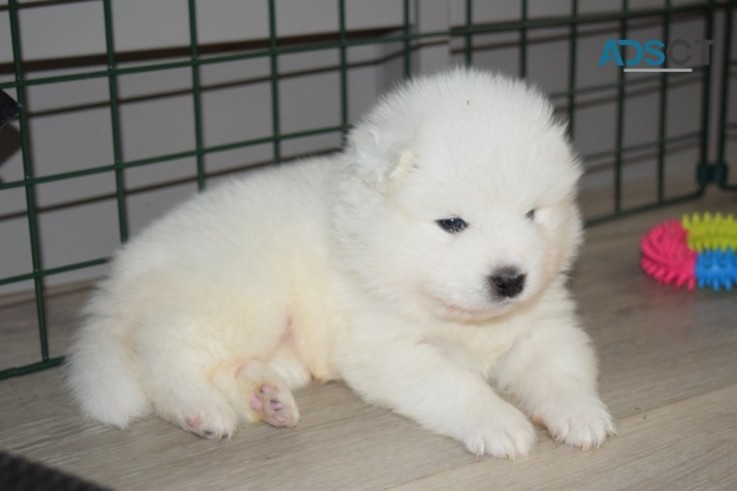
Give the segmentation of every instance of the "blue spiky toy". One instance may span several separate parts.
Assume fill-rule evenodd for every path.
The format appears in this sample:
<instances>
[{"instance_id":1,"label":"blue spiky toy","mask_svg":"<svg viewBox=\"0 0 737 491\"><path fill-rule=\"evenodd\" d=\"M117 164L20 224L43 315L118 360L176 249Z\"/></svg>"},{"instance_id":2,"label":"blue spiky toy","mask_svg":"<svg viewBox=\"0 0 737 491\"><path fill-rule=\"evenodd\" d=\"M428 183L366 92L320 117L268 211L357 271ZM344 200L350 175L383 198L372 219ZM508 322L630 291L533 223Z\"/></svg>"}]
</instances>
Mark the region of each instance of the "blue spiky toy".
<instances>
[{"instance_id":1,"label":"blue spiky toy","mask_svg":"<svg viewBox=\"0 0 737 491\"><path fill-rule=\"evenodd\" d=\"M733 286L737 285L737 254L731 248L726 250L704 250L698 254L695 269L698 288L708 287L718 292L722 288L727 290L731 290Z\"/></svg>"}]
</instances>

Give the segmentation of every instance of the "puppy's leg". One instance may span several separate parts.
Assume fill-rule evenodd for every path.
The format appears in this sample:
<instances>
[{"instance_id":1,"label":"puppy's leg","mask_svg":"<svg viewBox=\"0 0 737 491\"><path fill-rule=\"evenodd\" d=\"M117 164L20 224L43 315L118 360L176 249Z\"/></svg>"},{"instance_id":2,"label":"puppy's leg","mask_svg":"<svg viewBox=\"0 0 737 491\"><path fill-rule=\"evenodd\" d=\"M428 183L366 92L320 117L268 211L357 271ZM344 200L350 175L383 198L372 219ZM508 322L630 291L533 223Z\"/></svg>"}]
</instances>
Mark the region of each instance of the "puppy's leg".
<instances>
[{"instance_id":1,"label":"puppy's leg","mask_svg":"<svg viewBox=\"0 0 737 491\"><path fill-rule=\"evenodd\" d=\"M597 368L595 354L587 335L575 326L575 320L571 318L565 321L542 325L532 333L516 341L510 351L497 368L495 377L499 386L515 395L525 411L534 421L545 425L556 440L585 450L599 446L610 436L614 435L616 431L612 418L597 393Z\"/></svg>"},{"instance_id":2,"label":"puppy's leg","mask_svg":"<svg viewBox=\"0 0 737 491\"><path fill-rule=\"evenodd\" d=\"M144 384L158 414L163 418L201 437L215 440L228 439L236 432L238 424L238 414L223 394L208 379L207 372L202 366L194 364L185 364L180 361L176 367L170 366L165 370L148 371Z\"/></svg>"},{"instance_id":3,"label":"puppy's leg","mask_svg":"<svg viewBox=\"0 0 737 491\"><path fill-rule=\"evenodd\" d=\"M488 454L498 457L513 459L527 455L536 438L532 424L521 412L497 396L481 376L452 362L435 347L428 344L417 344L407 341L392 341L381 346L375 346L370 351L352 352L342 364L342 376L350 386L370 402L387 406L398 413L413 419L428 429L454 438L463 442L468 450L477 455Z\"/></svg>"},{"instance_id":4,"label":"puppy's leg","mask_svg":"<svg viewBox=\"0 0 737 491\"><path fill-rule=\"evenodd\" d=\"M264 362L253 360L233 364L217 371L212 378L213 382L228 398L241 415L251 422L263 422L276 427L294 427L299 420L299 411L288 385L284 379Z\"/></svg>"}]
</instances>

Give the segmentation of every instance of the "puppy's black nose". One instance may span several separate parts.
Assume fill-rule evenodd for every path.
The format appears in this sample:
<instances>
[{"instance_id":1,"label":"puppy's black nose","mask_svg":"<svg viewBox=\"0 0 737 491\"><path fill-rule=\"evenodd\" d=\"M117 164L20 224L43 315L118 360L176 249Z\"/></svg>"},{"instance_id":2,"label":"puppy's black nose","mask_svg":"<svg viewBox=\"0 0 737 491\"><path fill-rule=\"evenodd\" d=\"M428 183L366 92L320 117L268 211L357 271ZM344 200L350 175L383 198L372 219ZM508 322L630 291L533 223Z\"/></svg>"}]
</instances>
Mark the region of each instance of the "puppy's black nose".
<instances>
[{"instance_id":1,"label":"puppy's black nose","mask_svg":"<svg viewBox=\"0 0 737 491\"><path fill-rule=\"evenodd\" d=\"M495 271L493 275L488 278L492 289L492 293L498 293L498 295L504 298L512 298L518 295L523 291L526 275L521 273L515 268L506 267Z\"/></svg>"}]
</instances>

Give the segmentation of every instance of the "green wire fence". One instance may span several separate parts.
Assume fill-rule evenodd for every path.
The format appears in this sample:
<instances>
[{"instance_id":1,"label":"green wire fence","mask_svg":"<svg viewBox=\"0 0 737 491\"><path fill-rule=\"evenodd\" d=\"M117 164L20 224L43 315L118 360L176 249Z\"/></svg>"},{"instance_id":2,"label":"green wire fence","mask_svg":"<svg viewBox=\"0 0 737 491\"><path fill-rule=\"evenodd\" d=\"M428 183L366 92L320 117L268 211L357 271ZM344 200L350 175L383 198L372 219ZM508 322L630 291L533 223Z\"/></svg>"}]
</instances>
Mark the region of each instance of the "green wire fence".
<instances>
[{"instance_id":1,"label":"green wire fence","mask_svg":"<svg viewBox=\"0 0 737 491\"><path fill-rule=\"evenodd\" d=\"M44 268L41 258L36 187L42 184L76 179L97 174L114 174L119 239L125 243L129 235L126 170L193 157L198 190L205 189L208 177L205 156L266 144L271 145L272 161L278 163L283 159L283 142L320 135L343 134L349 130L349 49L364 46L399 45L403 76L412 76L414 56L423 45L440 40L460 41L466 64L474 64L478 37L513 32L519 39L518 74L525 77L529 70L528 45L533 34L541 29L560 28L567 29L568 42L567 89L551 95L553 100L564 105L571 135L575 140L578 107L581 97L616 92L615 141L613 148L583 156L588 160L609 159L613 160L613 202L609 212L588 220L592 224L653 208L700 197L711 182L727 190L737 188L728 181L727 150L737 128L737 122L729 120L728 103L736 98L729 90L731 74L737 64L731 49L735 1L719 2L712 1L673 5L667 0L662 7L631 10L627 0L622 0L621 10L603 13L583 14L577 0L571 0L570 14L552 17L532 18L528 0L521 0L518 19L495 22L477 22L474 15L480 1L465 0L465 21L447 30L422 32L412 25L413 1L402 0L402 16L393 30L350 31L346 26L346 0L336 0L338 33L332 39L309 38L287 42L277 36L276 0L268 0L268 37L259 46L234 52L202 54L207 48L198 42L197 0L188 0L189 45L187 58L157 63L132 62L120 67L114 40L112 0L90 0L102 4L105 39L105 68L58 76L33 76L22 56L19 11L28 8L41 8L53 2L21 3L17 0L8 0L6 5L0 5L0 13L7 12L12 48L12 81L0 82L0 89L13 89L21 107L27 107L27 91L30 87L93 79L107 79L113 161L82 169L36 176L29 138L29 115L22 111L17 123L22 157L23 178L0 183L0 192L21 188L25 194L25 207L30 240L32 271L0 279L0 286L29 281L33 283L38 327L39 359L36 363L0 370L0 379L21 375L59 365L64 357L52 357L49 350L44 282L47 277L104 264L109 258L100 257L52 268ZM668 106L666 96L671 80L664 74L627 79L622 71L615 82L579 87L577 78L579 37L582 28L593 25L616 26L611 37L627 38L631 23L645 18L661 24L664 42L669 41L671 20L677 15L689 14L703 21L703 39L714 39L716 11L724 11L723 39L717 42L723 46L719 72L718 91L711 93L713 65L705 65L694 70L701 83L701 116L698 130L667 136ZM189 150L130 160L124 158L118 78L128 75L182 69L190 69L194 132ZM271 135L207 146L204 137L201 70L206 66L256 59L268 60L272 121ZM293 132L283 132L280 117L280 60L283 56L337 49L339 80L339 124ZM655 87L659 94L657 138L652 141L630 145L624 144L625 104L629 91L639 87ZM623 167L631 154L650 149L657 153L656 192L654 201L627 208L623 202ZM665 192L666 160L668 147L681 142L699 148L693 190L682 195L667 196ZM710 128L713 95L720 99L717 128ZM711 131L717 132L717 158L713 161L708 160Z\"/></svg>"},{"instance_id":2,"label":"green wire fence","mask_svg":"<svg viewBox=\"0 0 737 491\"><path fill-rule=\"evenodd\" d=\"M737 69L737 54L733 52L732 48L734 40L732 32L735 25L734 20L737 4L736 0L728 0L726 7L723 30L724 34L721 65L723 71L720 83L720 91L719 128L718 155L710 173L712 178L722 189L737 190L737 182L733 179L730 184L728 176L727 148L730 137L734 140L737 133L737 121L729 121L728 116L728 108L737 106L737 95L729 91L731 71Z\"/></svg>"}]
</instances>

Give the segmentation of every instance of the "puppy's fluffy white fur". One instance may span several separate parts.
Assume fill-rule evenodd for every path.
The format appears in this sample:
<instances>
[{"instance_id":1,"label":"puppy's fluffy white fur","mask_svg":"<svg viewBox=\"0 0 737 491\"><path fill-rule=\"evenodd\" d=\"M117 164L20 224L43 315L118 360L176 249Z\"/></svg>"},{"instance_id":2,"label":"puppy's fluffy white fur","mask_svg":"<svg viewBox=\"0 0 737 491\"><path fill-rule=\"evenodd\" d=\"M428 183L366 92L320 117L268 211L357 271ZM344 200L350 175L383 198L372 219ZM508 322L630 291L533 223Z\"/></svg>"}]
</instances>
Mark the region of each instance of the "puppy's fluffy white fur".
<instances>
[{"instance_id":1,"label":"puppy's fluffy white fur","mask_svg":"<svg viewBox=\"0 0 737 491\"><path fill-rule=\"evenodd\" d=\"M291 390L315 380L342 379L365 399L413 419L426 428L457 439L472 453L514 458L527 454L536 439L531 420L544 424L556 439L584 449L599 446L614 430L612 419L597 394L597 363L588 337L579 327L564 279L580 240L581 226L574 194L581 170L548 101L535 89L515 79L462 68L407 83L383 99L353 131L346 149L338 155L258 171L185 202L124 246L116 256L110 277L102 282L85 308L85 320L71 351L68 383L86 415L119 428L152 411L189 431L210 438L229 438L242 420L292 427L300 417ZM493 278L511 270L521 292L503 292ZM450 218L462 219L466 228L446 231L437 221Z\"/></svg>"}]
</instances>

